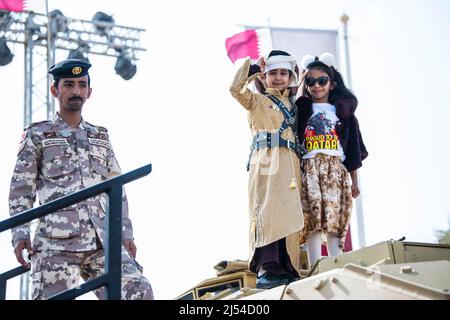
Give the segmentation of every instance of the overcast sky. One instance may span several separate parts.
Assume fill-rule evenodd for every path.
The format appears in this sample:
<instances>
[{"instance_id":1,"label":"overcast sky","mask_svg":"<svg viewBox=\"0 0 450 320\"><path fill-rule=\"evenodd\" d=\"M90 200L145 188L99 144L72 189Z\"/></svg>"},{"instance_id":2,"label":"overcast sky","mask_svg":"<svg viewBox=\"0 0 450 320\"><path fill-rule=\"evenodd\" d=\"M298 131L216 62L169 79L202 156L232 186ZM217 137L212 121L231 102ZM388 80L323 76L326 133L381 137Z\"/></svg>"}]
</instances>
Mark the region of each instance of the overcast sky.
<instances>
[{"instance_id":1,"label":"overcast sky","mask_svg":"<svg viewBox=\"0 0 450 320\"><path fill-rule=\"evenodd\" d=\"M149 176L127 186L131 217L134 223L139 262L144 266L144 273L151 280L156 299L171 299L203 280L215 276L213 265L224 259L247 259L248 249L247 173L245 168L251 138L245 110L228 94L235 68L226 56L224 39L241 30L237 25L267 25L269 20L273 27L340 29L339 17L345 12L349 16L350 52L353 88L359 100L357 115L369 154L360 173L367 245L405 236L407 241L436 242L436 230L447 229L450 212L449 188L450 172L450 156L448 139L450 64L448 60L450 53L450 2L446 0L417 1L411 0L279 1L181 1L93 0L87 1L49 0L50 9L60 9L66 16L90 20L98 10L113 14L117 24L145 28L141 44L148 50L139 55L137 75L127 82L114 73L114 58L90 56L93 95L84 106L83 114L86 121L107 127L118 158L124 173L151 162L154 170ZM2 154L0 170L0 219L8 217L7 203L9 184L22 131L23 113L23 47L17 44L12 46L15 56L13 63L0 68L2 106L0 110ZM10 233L0 234L1 272L16 266L10 242ZM16 281L10 284L9 299L18 298ZM66 52L60 51L57 60L65 58Z\"/></svg>"}]
</instances>

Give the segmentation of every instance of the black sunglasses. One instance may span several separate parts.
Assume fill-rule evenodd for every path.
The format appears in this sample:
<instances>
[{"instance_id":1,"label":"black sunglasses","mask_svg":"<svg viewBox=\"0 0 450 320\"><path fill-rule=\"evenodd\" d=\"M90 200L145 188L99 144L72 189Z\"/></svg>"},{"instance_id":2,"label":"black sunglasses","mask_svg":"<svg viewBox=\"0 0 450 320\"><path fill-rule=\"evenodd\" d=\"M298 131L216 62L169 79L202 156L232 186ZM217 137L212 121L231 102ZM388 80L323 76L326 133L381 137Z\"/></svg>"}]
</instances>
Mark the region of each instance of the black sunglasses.
<instances>
[{"instance_id":1,"label":"black sunglasses","mask_svg":"<svg viewBox=\"0 0 450 320\"><path fill-rule=\"evenodd\" d=\"M315 78L309 77L305 79L305 82L306 86L311 87L313 87L317 82L320 86L324 87L323 86L327 85L328 81L329 81L329 77L325 76L321 76L323 77Z\"/></svg>"}]
</instances>

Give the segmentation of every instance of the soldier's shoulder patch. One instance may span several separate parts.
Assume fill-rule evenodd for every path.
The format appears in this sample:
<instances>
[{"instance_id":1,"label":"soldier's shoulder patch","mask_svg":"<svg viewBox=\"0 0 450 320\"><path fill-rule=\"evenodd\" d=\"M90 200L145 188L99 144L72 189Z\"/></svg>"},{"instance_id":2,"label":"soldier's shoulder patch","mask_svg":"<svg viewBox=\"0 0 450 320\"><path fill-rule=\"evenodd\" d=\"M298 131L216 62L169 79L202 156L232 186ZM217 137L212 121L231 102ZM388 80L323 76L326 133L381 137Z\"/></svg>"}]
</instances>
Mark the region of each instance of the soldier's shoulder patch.
<instances>
[{"instance_id":1,"label":"soldier's shoulder patch","mask_svg":"<svg viewBox=\"0 0 450 320\"><path fill-rule=\"evenodd\" d=\"M18 148L17 155L19 155L21 153L24 148L26 144L26 142L27 130L24 130L21 137L19 145L19 150Z\"/></svg>"},{"instance_id":2,"label":"soldier's shoulder patch","mask_svg":"<svg viewBox=\"0 0 450 320\"><path fill-rule=\"evenodd\" d=\"M24 130L24 131L28 130L28 129L36 126L39 125L45 124L51 122L48 120L42 120L44 121L32 122L25 127Z\"/></svg>"},{"instance_id":3,"label":"soldier's shoulder patch","mask_svg":"<svg viewBox=\"0 0 450 320\"><path fill-rule=\"evenodd\" d=\"M19 146L17 153L17 155L21 155L19 154L24 150L26 143L25 141L22 141Z\"/></svg>"}]
</instances>

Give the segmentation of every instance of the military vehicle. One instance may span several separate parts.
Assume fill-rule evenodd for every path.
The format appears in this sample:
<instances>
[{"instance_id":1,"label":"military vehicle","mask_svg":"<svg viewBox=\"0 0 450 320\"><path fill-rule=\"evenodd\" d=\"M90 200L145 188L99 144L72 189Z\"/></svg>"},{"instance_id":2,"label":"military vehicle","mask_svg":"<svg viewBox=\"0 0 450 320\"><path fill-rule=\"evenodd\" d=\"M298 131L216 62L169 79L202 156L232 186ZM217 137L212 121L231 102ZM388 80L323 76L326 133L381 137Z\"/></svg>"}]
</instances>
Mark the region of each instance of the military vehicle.
<instances>
[{"instance_id":1,"label":"military vehicle","mask_svg":"<svg viewBox=\"0 0 450 320\"><path fill-rule=\"evenodd\" d=\"M389 240L361 249L345 253L336 257L323 257L312 266L303 263L300 280L267 290L256 289L256 275L248 270L247 261L238 260L230 261L221 261L214 267L217 271L217 276L203 281L175 298L181 300L331 300L348 300L362 299L373 300L413 300L431 299L450 300L450 239L442 239L439 244L407 242L399 240ZM306 251L302 250L301 255L301 261L308 261Z\"/></svg>"}]
</instances>

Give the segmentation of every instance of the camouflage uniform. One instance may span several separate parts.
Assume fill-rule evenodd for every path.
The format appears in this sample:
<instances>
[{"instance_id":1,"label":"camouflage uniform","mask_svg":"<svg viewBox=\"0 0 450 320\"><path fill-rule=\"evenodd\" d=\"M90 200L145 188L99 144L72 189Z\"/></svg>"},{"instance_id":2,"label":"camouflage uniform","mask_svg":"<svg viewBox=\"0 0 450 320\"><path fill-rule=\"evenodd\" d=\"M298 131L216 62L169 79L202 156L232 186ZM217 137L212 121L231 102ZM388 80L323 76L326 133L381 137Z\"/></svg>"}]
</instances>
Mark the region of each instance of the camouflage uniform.
<instances>
[{"instance_id":1,"label":"camouflage uniform","mask_svg":"<svg viewBox=\"0 0 450 320\"><path fill-rule=\"evenodd\" d=\"M9 199L10 215L17 214L33 207L37 191L40 205L91 186L121 173L105 128L90 124L82 119L78 129L71 128L57 113L49 120L31 124L25 129L11 183ZM32 257L32 268L33 298L45 298L57 292L75 286L79 279L79 274L85 280L102 273L104 260L102 246L105 236L105 225L104 221L108 203L107 195L103 194L68 207L39 219L32 246L35 253ZM133 258L123 248L122 257L123 272L122 287L122 298L131 298L152 299L153 295L150 283L142 274ZM128 203L124 192L123 198L122 239L133 239L132 225L128 215ZM12 230L12 241L14 248L19 240L30 239L30 225L26 224ZM101 298L103 294L99 291L95 293Z\"/></svg>"}]
</instances>

